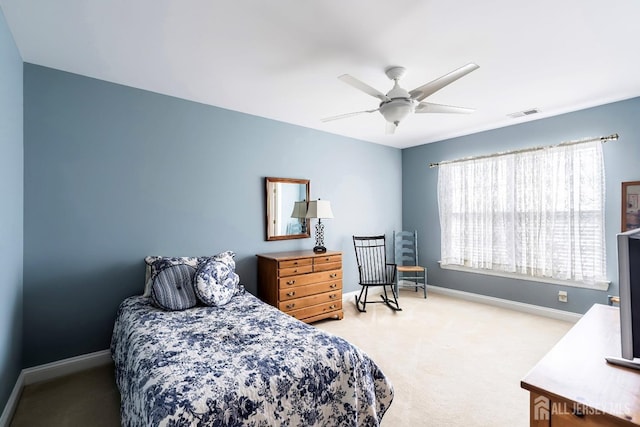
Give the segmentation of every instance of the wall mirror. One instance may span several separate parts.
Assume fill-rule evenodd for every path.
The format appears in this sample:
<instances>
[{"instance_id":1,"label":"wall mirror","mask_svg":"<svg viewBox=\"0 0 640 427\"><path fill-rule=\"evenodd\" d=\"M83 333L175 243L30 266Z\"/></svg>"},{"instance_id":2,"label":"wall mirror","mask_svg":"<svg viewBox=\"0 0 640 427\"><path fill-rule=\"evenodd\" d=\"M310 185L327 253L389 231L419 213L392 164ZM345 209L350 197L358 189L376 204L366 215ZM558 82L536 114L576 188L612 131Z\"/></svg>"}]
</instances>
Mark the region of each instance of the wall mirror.
<instances>
[{"instance_id":1,"label":"wall mirror","mask_svg":"<svg viewBox=\"0 0 640 427\"><path fill-rule=\"evenodd\" d=\"M309 227L310 223L309 219L305 218L307 203L309 199L310 189L310 180L304 179L265 177L266 191L266 240L282 240L289 239L306 238L310 237Z\"/></svg>"},{"instance_id":2,"label":"wall mirror","mask_svg":"<svg viewBox=\"0 0 640 427\"><path fill-rule=\"evenodd\" d=\"M622 232L638 228L640 228L640 181L633 181L629 182L622 182Z\"/></svg>"}]
</instances>

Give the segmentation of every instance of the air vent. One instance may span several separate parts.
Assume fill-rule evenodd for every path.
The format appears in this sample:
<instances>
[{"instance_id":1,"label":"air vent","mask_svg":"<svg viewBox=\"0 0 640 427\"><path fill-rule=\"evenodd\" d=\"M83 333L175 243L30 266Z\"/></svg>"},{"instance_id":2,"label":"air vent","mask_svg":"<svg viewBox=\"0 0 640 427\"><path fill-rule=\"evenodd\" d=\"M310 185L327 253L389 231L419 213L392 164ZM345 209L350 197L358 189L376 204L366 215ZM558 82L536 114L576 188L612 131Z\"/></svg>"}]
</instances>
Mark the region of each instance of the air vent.
<instances>
[{"instance_id":1,"label":"air vent","mask_svg":"<svg viewBox=\"0 0 640 427\"><path fill-rule=\"evenodd\" d=\"M529 109L522 111L508 114L508 116L513 118L517 118L530 115L539 113L541 111L537 108L531 108L533 109Z\"/></svg>"}]
</instances>

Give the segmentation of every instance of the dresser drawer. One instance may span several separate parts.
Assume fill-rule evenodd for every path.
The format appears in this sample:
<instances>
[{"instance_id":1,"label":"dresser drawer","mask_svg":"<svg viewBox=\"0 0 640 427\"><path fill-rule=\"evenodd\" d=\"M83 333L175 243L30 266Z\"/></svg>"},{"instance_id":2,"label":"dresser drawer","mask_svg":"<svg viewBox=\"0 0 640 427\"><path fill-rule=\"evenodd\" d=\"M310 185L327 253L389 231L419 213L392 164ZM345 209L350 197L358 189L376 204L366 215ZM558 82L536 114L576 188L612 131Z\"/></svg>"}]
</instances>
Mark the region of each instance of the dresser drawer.
<instances>
[{"instance_id":1,"label":"dresser drawer","mask_svg":"<svg viewBox=\"0 0 640 427\"><path fill-rule=\"evenodd\" d=\"M308 265L312 265L314 261L310 258L301 258L299 259L295 259L282 261L278 261L278 268L280 269L285 268L289 268Z\"/></svg>"},{"instance_id":2,"label":"dresser drawer","mask_svg":"<svg viewBox=\"0 0 640 427\"><path fill-rule=\"evenodd\" d=\"M336 280L342 278L342 270L331 270L331 271L312 273L302 275L279 278L278 283L279 289L285 289L297 286L302 286L315 283Z\"/></svg>"},{"instance_id":3,"label":"dresser drawer","mask_svg":"<svg viewBox=\"0 0 640 427\"><path fill-rule=\"evenodd\" d=\"M337 263L342 263L342 256L340 255L328 255L326 256L320 256L315 258L314 260L314 264Z\"/></svg>"},{"instance_id":4,"label":"dresser drawer","mask_svg":"<svg viewBox=\"0 0 640 427\"><path fill-rule=\"evenodd\" d=\"M287 311L287 315L288 314L300 320L311 317L333 312L338 311L342 309L342 302L343 301L339 300L334 302L329 302L300 309L295 309L291 311Z\"/></svg>"},{"instance_id":5,"label":"dresser drawer","mask_svg":"<svg viewBox=\"0 0 640 427\"><path fill-rule=\"evenodd\" d=\"M342 280L334 280L336 281L325 282L296 287L295 288L281 289L279 292L279 300L283 301L326 292L334 291L342 289Z\"/></svg>"},{"instance_id":6,"label":"dresser drawer","mask_svg":"<svg viewBox=\"0 0 640 427\"><path fill-rule=\"evenodd\" d=\"M566 413L554 414L551 415L551 427L620 427L630 425L622 420L615 419L614 417L608 416L602 413L588 413L581 416L574 415L567 411ZM572 406L567 406L568 410Z\"/></svg>"},{"instance_id":7,"label":"dresser drawer","mask_svg":"<svg viewBox=\"0 0 640 427\"><path fill-rule=\"evenodd\" d=\"M327 263L315 264L312 269L316 272L322 271L326 271L340 269L342 268L342 263L340 262L334 262L330 263Z\"/></svg>"},{"instance_id":8,"label":"dresser drawer","mask_svg":"<svg viewBox=\"0 0 640 427\"><path fill-rule=\"evenodd\" d=\"M280 268L278 271L278 277L285 277L302 274L310 273L313 271L313 267L310 263L309 265L305 265L286 268Z\"/></svg>"},{"instance_id":9,"label":"dresser drawer","mask_svg":"<svg viewBox=\"0 0 640 427\"><path fill-rule=\"evenodd\" d=\"M341 297L341 292L337 291L333 291L335 292L330 292L319 294L298 298L292 300L280 302L278 306L279 309L286 312L324 303L329 302L333 302L338 301Z\"/></svg>"}]
</instances>

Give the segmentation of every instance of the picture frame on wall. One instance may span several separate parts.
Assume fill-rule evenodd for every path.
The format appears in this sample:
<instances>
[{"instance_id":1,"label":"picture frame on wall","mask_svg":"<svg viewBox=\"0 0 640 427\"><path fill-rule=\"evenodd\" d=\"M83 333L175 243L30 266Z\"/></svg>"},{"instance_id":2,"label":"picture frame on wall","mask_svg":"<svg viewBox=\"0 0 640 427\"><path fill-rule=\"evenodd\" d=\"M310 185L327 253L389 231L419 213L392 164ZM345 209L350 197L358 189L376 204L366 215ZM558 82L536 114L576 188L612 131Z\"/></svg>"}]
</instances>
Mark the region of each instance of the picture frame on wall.
<instances>
[{"instance_id":1,"label":"picture frame on wall","mask_svg":"<svg viewBox=\"0 0 640 427\"><path fill-rule=\"evenodd\" d=\"M640 228L640 181L632 181L628 182L622 182L622 200L621 213L622 213L621 226L622 232L638 228Z\"/></svg>"}]
</instances>

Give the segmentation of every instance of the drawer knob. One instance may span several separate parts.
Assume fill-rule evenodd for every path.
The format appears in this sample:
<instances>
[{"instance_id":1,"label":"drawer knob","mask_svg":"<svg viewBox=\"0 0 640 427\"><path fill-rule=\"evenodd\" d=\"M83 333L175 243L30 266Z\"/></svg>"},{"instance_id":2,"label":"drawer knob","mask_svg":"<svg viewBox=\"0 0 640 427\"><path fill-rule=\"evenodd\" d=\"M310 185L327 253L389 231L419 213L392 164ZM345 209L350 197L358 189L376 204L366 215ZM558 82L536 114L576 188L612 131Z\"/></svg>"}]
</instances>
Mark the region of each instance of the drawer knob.
<instances>
[{"instance_id":1,"label":"drawer knob","mask_svg":"<svg viewBox=\"0 0 640 427\"><path fill-rule=\"evenodd\" d=\"M326 260L324 261L328 261L331 259L328 257L324 259Z\"/></svg>"},{"instance_id":2,"label":"drawer knob","mask_svg":"<svg viewBox=\"0 0 640 427\"><path fill-rule=\"evenodd\" d=\"M294 261L293 264L294 265L298 265L298 261Z\"/></svg>"},{"instance_id":3,"label":"drawer knob","mask_svg":"<svg viewBox=\"0 0 640 427\"><path fill-rule=\"evenodd\" d=\"M330 295L329 296L330 299L334 299L338 296L336 294L332 294Z\"/></svg>"},{"instance_id":4,"label":"drawer knob","mask_svg":"<svg viewBox=\"0 0 640 427\"><path fill-rule=\"evenodd\" d=\"M286 307L287 309L291 309L295 307L295 303L290 303L292 304L287 304Z\"/></svg>"},{"instance_id":5,"label":"drawer knob","mask_svg":"<svg viewBox=\"0 0 640 427\"><path fill-rule=\"evenodd\" d=\"M336 283L332 283L330 286L331 289L332 287L332 289L337 287L337 284Z\"/></svg>"},{"instance_id":6,"label":"drawer knob","mask_svg":"<svg viewBox=\"0 0 640 427\"><path fill-rule=\"evenodd\" d=\"M295 280L291 280L286 282L287 285L291 285L295 284Z\"/></svg>"},{"instance_id":7,"label":"drawer knob","mask_svg":"<svg viewBox=\"0 0 640 427\"><path fill-rule=\"evenodd\" d=\"M295 295L295 291L290 292L286 293L287 296L291 297Z\"/></svg>"},{"instance_id":8,"label":"drawer knob","mask_svg":"<svg viewBox=\"0 0 640 427\"><path fill-rule=\"evenodd\" d=\"M328 307L332 310L336 308L336 305L332 305Z\"/></svg>"},{"instance_id":9,"label":"drawer knob","mask_svg":"<svg viewBox=\"0 0 640 427\"><path fill-rule=\"evenodd\" d=\"M332 273L330 276L330 278L335 278L337 277L337 273Z\"/></svg>"}]
</instances>

